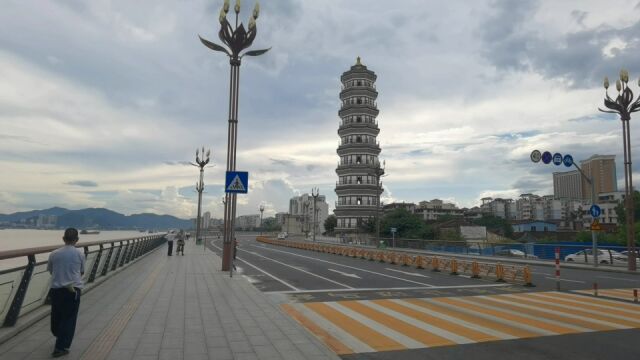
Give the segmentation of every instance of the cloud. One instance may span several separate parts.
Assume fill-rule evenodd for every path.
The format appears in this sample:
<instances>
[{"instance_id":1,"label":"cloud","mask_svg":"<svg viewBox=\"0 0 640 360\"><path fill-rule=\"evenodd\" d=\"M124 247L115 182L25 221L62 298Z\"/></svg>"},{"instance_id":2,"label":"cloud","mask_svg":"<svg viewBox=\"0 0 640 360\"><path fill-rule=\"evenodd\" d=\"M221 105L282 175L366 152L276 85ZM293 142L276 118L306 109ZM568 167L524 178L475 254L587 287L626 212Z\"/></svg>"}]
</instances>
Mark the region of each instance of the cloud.
<instances>
[{"instance_id":1,"label":"cloud","mask_svg":"<svg viewBox=\"0 0 640 360\"><path fill-rule=\"evenodd\" d=\"M77 181L72 181L64 183L67 185L77 186L84 187L97 187L98 185L96 182L88 180L75 180Z\"/></svg>"}]
</instances>

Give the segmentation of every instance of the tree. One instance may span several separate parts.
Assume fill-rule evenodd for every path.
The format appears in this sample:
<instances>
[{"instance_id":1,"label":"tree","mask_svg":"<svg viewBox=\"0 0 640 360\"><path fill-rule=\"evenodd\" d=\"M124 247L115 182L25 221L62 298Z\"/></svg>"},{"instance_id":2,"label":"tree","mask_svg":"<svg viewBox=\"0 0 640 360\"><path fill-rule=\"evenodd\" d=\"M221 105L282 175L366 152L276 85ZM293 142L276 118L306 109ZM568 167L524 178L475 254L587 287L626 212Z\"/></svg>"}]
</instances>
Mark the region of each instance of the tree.
<instances>
[{"instance_id":1,"label":"tree","mask_svg":"<svg viewBox=\"0 0 640 360\"><path fill-rule=\"evenodd\" d=\"M263 231L272 232L281 230L281 224L277 223L276 219L272 217L263 220Z\"/></svg>"},{"instance_id":2,"label":"tree","mask_svg":"<svg viewBox=\"0 0 640 360\"><path fill-rule=\"evenodd\" d=\"M327 234L333 234L334 231L337 225L337 219L335 215L330 215L325 219L324 223L324 227Z\"/></svg>"},{"instance_id":3,"label":"tree","mask_svg":"<svg viewBox=\"0 0 640 360\"><path fill-rule=\"evenodd\" d=\"M618 237L621 244L626 244L626 215L625 202L621 202L616 206L615 211L617 216L618 226ZM634 226L635 236L636 243L639 236L640 238L640 192L635 190L633 194L634 212Z\"/></svg>"},{"instance_id":4,"label":"tree","mask_svg":"<svg viewBox=\"0 0 640 360\"><path fill-rule=\"evenodd\" d=\"M481 218L474 220L474 224L484 226L489 230L500 234L506 237L513 238L513 228L507 220L500 217L485 214Z\"/></svg>"},{"instance_id":5,"label":"tree","mask_svg":"<svg viewBox=\"0 0 640 360\"><path fill-rule=\"evenodd\" d=\"M420 216L414 214L403 208L398 208L383 217L381 227L381 234L389 234L392 227L397 229L397 237L412 238L426 239L433 236L433 232L431 228L424 223Z\"/></svg>"}]
</instances>

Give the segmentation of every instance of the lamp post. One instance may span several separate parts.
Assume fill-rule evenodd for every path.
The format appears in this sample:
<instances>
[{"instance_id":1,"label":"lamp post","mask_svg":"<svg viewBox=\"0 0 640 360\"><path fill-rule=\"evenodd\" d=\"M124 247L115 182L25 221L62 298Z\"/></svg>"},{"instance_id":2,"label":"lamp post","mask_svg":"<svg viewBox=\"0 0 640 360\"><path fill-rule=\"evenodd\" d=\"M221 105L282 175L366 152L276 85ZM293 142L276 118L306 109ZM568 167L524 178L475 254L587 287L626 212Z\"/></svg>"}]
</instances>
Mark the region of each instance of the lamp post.
<instances>
[{"instance_id":1,"label":"lamp post","mask_svg":"<svg viewBox=\"0 0 640 360\"><path fill-rule=\"evenodd\" d=\"M313 242L317 241L316 240L317 212L317 199L319 196L319 188L313 188L312 190L313 204L313 210L314 214L313 221Z\"/></svg>"},{"instance_id":2,"label":"lamp post","mask_svg":"<svg viewBox=\"0 0 640 360\"><path fill-rule=\"evenodd\" d=\"M270 49L246 51L241 55L240 53L251 46L257 34L256 20L259 14L259 2L255 5L247 30L242 23L238 24L238 17L240 10L240 0L236 0L234 8L235 14L235 26L231 25L227 19L227 15L230 7L229 0L225 0L219 15L220 29L217 35L226 47L211 42L199 36L201 42L210 49L226 54L230 60L230 87L227 154L226 171L236 171L236 156L239 89L239 73L242 57L247 56L258 56L265 53ZM230 270L232 248L231 244L234 238L234 223L236 211L236 194L226 193L226 198L224 216L224 227L222 271Z\"/></svg>"},{"instance_id":3,"label":"lamp post","mask_svg":"<svg viewBox=\"0 0 640 360\"><path fill-rule=\"evenodd\" d=\"M376 168L374 169L376 176L377 187L376 190L377 194L376 209L376 246L380 244L380 198L382 191L382 185L380 179L385 173L386 160L385 162L384 160L382 166L380 166L380 162L376 160Z\"/></svg>"},{"instance_id":4,"label":"lamp post","mask_svg":"<svg viewBox=\"0 0 640 360\"><path fill-rule=\"evenodd\" d=\"M259 208L260 212L260 235L262 235L263 231L263 216L264 206L262 203Z\"/></svg>"},{"instance_id":5,"label":"lamp post","mask_svg":"<svg viewBox=\"0 0 640 360\"><path fill-rule=\"evenodd\" d=\"M209 163L210 159L210 150L207 150L205 155L205 150L203 145L202 150L202 160L200 157L200 149L196 149L196 162L190 164L194 166L199 167L200 171L199 181L196 185L196 190L198 193L198 205L197 209L196 232L196 244L200 239L201 217L201 210L202 194L204 187L203 179L204 171L204 167ZM206 249L206 241L204 241L205 245L205 251Z\"/></svg>"},{"instance_id":6,"label":"lamp post","mask_svg":"<svg viewBox=\"0 0 640 360\"><path fill-rule=\"evenodd\" d=\"M622 69L620 72L620 77L616 82L616 88L619 94L614 101L608 94L609 81L606 76L604 80L605 94L604 103L605 107L612 110L604 110L599 108L600 111L619 115L622 123L623 137L625 184L626 233L628 253L628 270L635 271L636 267L635 237L634 230L634 210L632 174L631 148L630 141L630 125L631 113L636 112L640 110L640 97L634 100L634 95L628 85L629 75L627 70ZM637 83L640 87L640 78Z\"/></svg>"}]
</instances>

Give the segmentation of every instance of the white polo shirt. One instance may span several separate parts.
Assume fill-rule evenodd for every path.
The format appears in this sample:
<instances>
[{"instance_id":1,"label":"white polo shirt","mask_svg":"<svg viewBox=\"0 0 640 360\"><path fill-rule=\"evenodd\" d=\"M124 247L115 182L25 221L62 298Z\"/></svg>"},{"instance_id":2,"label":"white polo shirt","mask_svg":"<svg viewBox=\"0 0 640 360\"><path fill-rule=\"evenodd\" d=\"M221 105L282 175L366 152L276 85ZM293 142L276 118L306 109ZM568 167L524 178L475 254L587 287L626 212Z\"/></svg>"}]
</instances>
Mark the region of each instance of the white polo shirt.
<instances>
[{"instance_id":1,"label":"white polo shirt","mask_svg":"<svg viewBox=\"0 0 640 360\"><path fill-rule=\"evenodd\" d=\"M54 251L49 255L49 259L47 265L47 269L52 275L51 288L62 288L70 286L81 288L84 286L82 276L85 270L85 256L82 250L76 248L72 245L65 245L65 246Z\"/></svg>"}]
</instances>

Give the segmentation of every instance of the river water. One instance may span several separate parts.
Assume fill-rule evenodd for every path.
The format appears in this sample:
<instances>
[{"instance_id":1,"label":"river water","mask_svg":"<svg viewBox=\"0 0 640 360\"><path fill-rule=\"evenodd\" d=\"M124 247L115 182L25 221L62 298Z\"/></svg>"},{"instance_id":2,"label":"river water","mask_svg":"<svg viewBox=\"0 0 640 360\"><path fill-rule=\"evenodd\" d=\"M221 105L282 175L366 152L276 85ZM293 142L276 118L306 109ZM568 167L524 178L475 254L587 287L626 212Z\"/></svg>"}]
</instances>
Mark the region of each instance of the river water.
<instances>
[{"instance_id":1,"label":"river water","mask_svg":"<svg viewBox=\"0 0 640 360\"><path fill-rule=\"evenodd\" d=\"M64 246L62 238L65 230L45 230L23 229L0 229L0 252L4 251L36 247L55 245ZM149 234L137 231L100 231L100 234L80 234L78 245L80 245L84 242L88 242L130 238L148 235ZM26 264L26 257L18 259L12 259L0 260L0 269L5 269ZM37 255L37 261L46 260L48 254Z\"/></svg>"}]
</instances>

